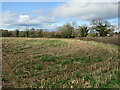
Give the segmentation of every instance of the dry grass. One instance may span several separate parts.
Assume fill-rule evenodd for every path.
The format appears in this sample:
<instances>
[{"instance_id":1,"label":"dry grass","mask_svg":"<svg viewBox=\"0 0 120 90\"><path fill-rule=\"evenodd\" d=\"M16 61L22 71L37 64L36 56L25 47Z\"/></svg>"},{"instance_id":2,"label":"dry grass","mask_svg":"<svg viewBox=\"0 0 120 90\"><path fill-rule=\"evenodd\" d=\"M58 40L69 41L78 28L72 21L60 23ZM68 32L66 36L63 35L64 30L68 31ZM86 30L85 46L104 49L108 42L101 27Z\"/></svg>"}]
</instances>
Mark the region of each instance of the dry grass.
<instances>
[{"instance_id":1,"label":"dry grass","mask_svg":"<svg viewBox=\"0 0 120 90\"><path fill-rule=\"evenodd\" d=\"M120 36L116 36L112 37L91 37L77 38L78 39L88 41L94 41L103 43L108 44L112 44L120 46L119 37Z\"/></svg>"},{"instance_id":2,"label":"dry grass","mask_svg":"<svg viewBox=\"0 0 120 90\"><path fill-rule=\"evenodd\" d=\"M34 88L38 87L41 88L45 87L62 88L86 88L95 87L100 88L104 87L113 88L118 88L117 76L120 72L116 71L118 70L118 50L117 46L113 45L99 43L91 41L83 41L71 39L57 39L51 38L53 39L43 38L2 38L3 43L2 44L3 50L2 48L3 54L3 73L2 77L3 85L4 88L12 87L17 88L17 87L26 88Z\"/></svg>"}]
</instances>

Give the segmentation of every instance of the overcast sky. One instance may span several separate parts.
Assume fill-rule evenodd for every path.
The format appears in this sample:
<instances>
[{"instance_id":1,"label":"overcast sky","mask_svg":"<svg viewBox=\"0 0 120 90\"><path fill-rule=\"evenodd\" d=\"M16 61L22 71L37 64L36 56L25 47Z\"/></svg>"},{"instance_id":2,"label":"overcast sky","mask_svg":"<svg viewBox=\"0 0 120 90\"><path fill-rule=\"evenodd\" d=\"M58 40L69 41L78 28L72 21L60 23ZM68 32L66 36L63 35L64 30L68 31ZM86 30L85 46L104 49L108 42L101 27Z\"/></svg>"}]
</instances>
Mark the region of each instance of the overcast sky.
<instances>
[{"instance_id":1,"label":"overcast sky","mask_svg":"<svg viewBox=\"0 0 120 90\"><path fill-rule=\"evenodd\" d=\"M91 20L99 18L106 19L111 22L111 24L118 26L118 3L116 2L74 2L73 0L69 0L73 2L3 2L2 5L2 11L0 11L1 19L2 17L2 22L0 20L0 24L2 23L2 27L1 25L0 28L12 29L16 29L17 28L22 30L23 29L27 27L41 28L46 29L53 29L66 23L70 23L74 21L75 22L79 24L77 25L85 25L83 24L89 25Z\"/></svg>"}]
</instances>

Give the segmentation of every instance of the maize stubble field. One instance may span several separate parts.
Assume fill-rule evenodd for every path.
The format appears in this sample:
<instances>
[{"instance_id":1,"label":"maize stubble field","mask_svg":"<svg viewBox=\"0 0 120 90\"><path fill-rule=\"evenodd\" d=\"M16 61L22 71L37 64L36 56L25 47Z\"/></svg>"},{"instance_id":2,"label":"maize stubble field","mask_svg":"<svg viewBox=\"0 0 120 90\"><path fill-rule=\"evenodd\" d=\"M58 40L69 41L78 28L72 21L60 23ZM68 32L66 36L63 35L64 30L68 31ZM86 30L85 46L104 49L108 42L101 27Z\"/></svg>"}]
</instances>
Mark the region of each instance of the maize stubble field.
<instances>
[{"instance_id":1,"label":"maize stubble field","mask_svg":"<svg viewBox=\"0 0 120 90\"><path fill-rule=\"evenodd\" d=\"M120 73L118 70L118 65L119 61L118 54L118 46L110 44L106 44L100 43L93 41L86 41L71 39L64 39L44 38L2 38L2 69L2 80L3 88L11 88L9 87L16 88L48 88L46 87L53 88L119 88L120 81L119 80Z\"/></svg>"}]
</instances>

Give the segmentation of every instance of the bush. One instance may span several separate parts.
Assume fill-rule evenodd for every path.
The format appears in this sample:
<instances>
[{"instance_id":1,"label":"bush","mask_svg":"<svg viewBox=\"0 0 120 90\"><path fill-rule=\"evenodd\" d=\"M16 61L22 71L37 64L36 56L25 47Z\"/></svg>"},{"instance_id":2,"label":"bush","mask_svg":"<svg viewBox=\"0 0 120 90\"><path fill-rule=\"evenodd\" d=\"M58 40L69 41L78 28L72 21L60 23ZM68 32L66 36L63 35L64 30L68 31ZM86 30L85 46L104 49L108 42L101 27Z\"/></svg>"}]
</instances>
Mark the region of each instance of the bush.
<instances>
[{"instance_id":1,"label":"bush","mask_svg":"<svg viewBox=\"0 0 120 90\"><path fill-rule=\"evenodd\" d=\"M66 25L59 27L58 26L58 30L60 33L61 37L66 38L73 38L74 29L75 28L70 25L70 24L66 24Z\"/></svg>"},{"instance_id":2,"label":"bush","mask_svg":"<svg viewBox=\"0 0 120 90\"><path fill-rule=\"evenodd\" d=\"M78 36L82 37L86 37L88 34L89 29L88 28L87 26L81 26L83 27L79 27L77 30Z\"/></svg>"}]
</instances>

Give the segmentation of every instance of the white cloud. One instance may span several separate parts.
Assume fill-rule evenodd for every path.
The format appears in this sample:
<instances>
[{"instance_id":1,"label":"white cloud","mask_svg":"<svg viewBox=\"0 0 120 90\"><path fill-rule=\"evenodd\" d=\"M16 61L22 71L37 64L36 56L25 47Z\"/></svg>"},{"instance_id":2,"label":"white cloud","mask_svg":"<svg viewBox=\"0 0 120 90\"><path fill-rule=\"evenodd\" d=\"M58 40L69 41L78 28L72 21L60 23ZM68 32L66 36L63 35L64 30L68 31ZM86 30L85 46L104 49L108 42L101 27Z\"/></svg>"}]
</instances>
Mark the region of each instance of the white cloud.
<instances>
[{"instance_id":1,"label":"white cloud","mask_svg":"<svg viewBox=\"0 0 120 90\"><path fill-rule=\"evenodd\" d=\"M3 13L1 18L2 18L3 25L4 24L11 24L9 23L14 24L19 17L17 14L9 11L7 11Z\"/></svg>"},{"instance_id":2,"label":"white cloud","mask_svg":"<svg viewBox=\"0 0 120 90\"><path fill-rule=\"evenodd\" d=\"M5 11L2 15L2 24L3 28L5 25L5 27L8 26L33 26L31 25L35 26L42 25L40 24L47 23L52 23L56 21L52 18L46 16L40 15L42 14L36 15L29 15L25 14L23 15L21 14L8 11L6 13Z\"/></svg>"},{"instance_id":3,"label":"white cloud","mask_svg":"<svg viewBox=\"0 0 120 90\"><path fill-rule=\"evenodd\" d=\"M17 22L21 24L24 22L24 23L28 21L29 21L30 17L27 15L20 15Z\"/></svg>"},{"instance_id":4,"label":"white cloud","mask_svg":"<svg viewBox=\"0 0 120 90\"><path fill-rule=\"evenodd\" d=\"M40 9L36 9L31 11L33 13L38 13L36 14L41 13L41 10Z\"/></svg>"},{"instance_id":5,"label":"white cloud","mask_svg":"<svg viewBox=\"0 0 120 90\"><path fill-rule=\"evenodd\" d=\"M40 9L36 9L26 12L26 14L35 15L37 15L41 14L42 10Z\"/></svg>"},{"instance_id":6,"label":"white cloud","mask_svg":"<svg viewBox=\"0 0 120 90\"><path fill-rule=\"evenodd\" d=\"M44 23L43 25L42 23L42 28L45 29L53 29L57 28L58 24L57 26L57 23L53 23L49 24L48 23Z\"/></svg>"},{"instance_id":7,"label":"white cloud","mask_svg":"<svg viewBox=\"0 0 120 90\"><path fill-rule=\"evenodd\" d=\"M52 10L47 16L43 15L40 9L36 9L31 11L25 12L25 14L21 14L21 13L6 11L8 12L3 12L2 17L0 20L2 19L2 22L3 26L8 27L8 26L12 27L23 26L38 26L46 28L54 28L59 25L57 24L55 23L58 22L60 26L60 23L64 23L71 20L68 19L74 20L75 18L76 22L78 20L82 21L83 20L89 20L97 18L101 18L105 19L116 18L118 15L118 3L113 2L113 0L108 0L111 2L106 1L108 2L102 1L104 2L93 2L96 0L68 0L68 2L65 2L60 4L56 7L53 9L53 13ZM59 17L54 17L54 16L58 16ZM52 16L51 14L52 11ZM98 0L100 1L102 0Z\"/></svg>"},{"instance_id":8,"label":"white cloud","mask_svg":"<svg viewBox=\"0 0 120 90\"><path fill-rule=\"evenodd\" d=\"M118 14L118 3L112 2L91 2L87 0L82 1L78 0L81 2L72 2L75 0L71 0L71 2L67 2L60 5L59 5L54 9L53 14L54 15L62 17L74 17L79 18L85 20L90 20L96 18L104 18L102 19L116 18ZM114 0L109 0L112 1Z\"/></svg>"}]
</instances>

